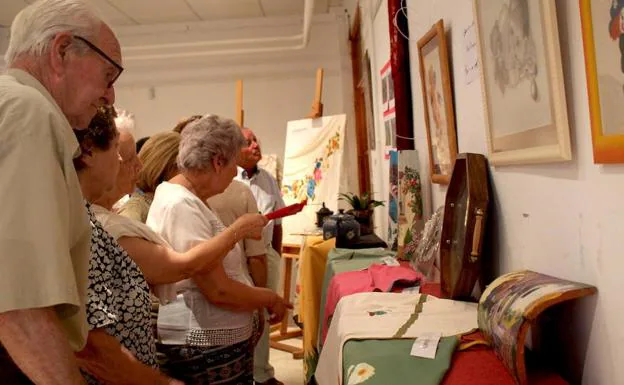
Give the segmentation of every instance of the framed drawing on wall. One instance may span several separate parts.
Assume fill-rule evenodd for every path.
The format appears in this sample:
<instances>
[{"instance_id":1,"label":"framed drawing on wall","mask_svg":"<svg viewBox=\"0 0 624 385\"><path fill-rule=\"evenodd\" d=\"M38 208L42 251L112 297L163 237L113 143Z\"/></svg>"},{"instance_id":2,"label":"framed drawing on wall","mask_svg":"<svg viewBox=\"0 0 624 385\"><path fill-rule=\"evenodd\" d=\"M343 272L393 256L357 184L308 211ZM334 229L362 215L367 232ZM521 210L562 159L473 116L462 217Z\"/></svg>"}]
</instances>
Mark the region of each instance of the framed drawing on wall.
<instances>
[{"instance_id":1,"label":"framed drawing on wall","mask_svg":"<svg viewBox=\"0 0 624 385\"><path fill-rule=\"evenodd\" d=\"M497 165L539 163L571 160L570 135L568 121L555 6L555 0L474 0L475 23L477 30L485 122L490 163Z\"/></svg>"},{"instance_id":2,"label":"framed drawing on wall","mask_svg":"<svg viewBox=\"0 0 624 385\"><path fill-rule=\"evenodd\" d=\"M624 8L624 0L598 2L586 0L580 0L580 5L589 103L590 109L594 163L624 163L624 30L621 19Z\"/></svg>"},{"instance_id":3,"label":"framed drawing on wall","mask_svg":"<svg viewBox=\"0 0 624 385\"><path fill-rule=\"evenodd\" d=\"M443 21L439 20L417 43L420 66L420 72L424 109L425 124L428 142L430 171L432 183L448 184L450 179L457 152L457 147L453 101L451 87L447 46Z\"/></svg>"}]
</instances>

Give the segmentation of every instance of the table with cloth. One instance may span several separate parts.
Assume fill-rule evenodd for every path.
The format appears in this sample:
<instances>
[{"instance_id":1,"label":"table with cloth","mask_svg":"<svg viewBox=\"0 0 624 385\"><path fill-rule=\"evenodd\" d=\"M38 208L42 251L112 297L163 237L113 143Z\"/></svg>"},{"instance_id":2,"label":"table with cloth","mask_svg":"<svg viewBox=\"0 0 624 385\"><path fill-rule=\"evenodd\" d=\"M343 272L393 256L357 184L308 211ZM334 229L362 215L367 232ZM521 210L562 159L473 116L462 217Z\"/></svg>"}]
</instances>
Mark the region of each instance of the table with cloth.
<instances>
[{"instance_id":1,"label":"table with cloth","mask_svg":"<svg viewBox=\"0 0 624 385\"><path fill-rule=\"evenodd\" d=\"M412 338L394 339L350 339L343 345L341 371L344 384L352 384L377 385L398 383L423 385L428 384L455 385L515 385L515 381L491 348L483 345L477 345L465 350L455 350L462 344L474 341L481 341L485 338L479 330L461 337L441 337L436 356L433 360L410 356L410 350L416 339ZM568 384L560 376L547 369L533 365L529 375L529 383L537 385L564 385ZM420 292L440 297L440 284L423 284Z\"/></svg>"},{"instance_id":2,"label":"table with cloth","mask_svg":"<svg viewBox=\"0 0 624 385\"><path fill-rule=\"evenodd\" d=\"M325 241L321 236L308 236L304 238L299 260L299 269L297 277L295 306L298 305L297 318L303 325L303 359L304 379L306 384L310 381L318 361L317 338L323 278L328 254L335 246L335 237Z\"/></svg>"},{"instance_id":3,"label":"table with cloth","mask_svg":"<svg viewBox=\"0 0 624 385\"><path fill-rule=\"evenodd\" d=\"M335 249L335 238L325 240L320 236L307 236L304 240L300 258L296 289L298 308L298 319L303 325L304 375L305 383L309 382L313 375L318 361L318 344L319 326L322 320L321 314L325 301L324 297L329 281L335 272L356 270L367 268L370 264L381 261L382 256L394 254L381 248L365 249ZM326 275L328 262L338 262L337 265L330 263L332 271L331 275Z\"/></svg>"},{"instance_id":4,"label":"table with cloth","mask_svg":"<svg viewBox=\"0 0 624 385\"><path fill-rule=\"evenodd\" d=\"M335 248L328 255L322 288L317 343L319 353L322 347L328 324L338 300L344 296L358 292L371 291L392 291L399 292L406 287L418 286L424 277L410 266L408 262L403 261L399 266L388 266L383 264L383 257L388 256L395 256L395 252L377 248L357 250Z\"/></svg>"},{"instance_id":5,"label":"table with cloth","mask_svg":"<svg viewBox=\"0 0 624 385\"><path fill-rule=\"evenodd\" d=\"M478 345L466 350L456 350L461 343L484 340L482 333L477 331L462 337L456 336L443 337L438 348L438 352L434 360L413 357L409 353L415 338L349 340L343 345L341 370L344 384L364 383L369 385L395 383L398 378L407 383L452 385L472 384L477 385L513 385L514 380L492 349L486 346ZM389 251L381 249L360 250L340 249L330 249L327 253L320 301L316 318L319 324L315 330L316 337L309 336L310 349L308 370L315 370L322 344L323 322L328 288L333 279L343 273L362 270L382 261L383 256L392 255ZM562 378L550 371L542 369L536 369L529 373L531 382L538 385L566 385ZM421 293L442 298L439 284L424 283L421 287ZM316 280L322 269L316 260ZM315 372L306 372L306 383ZM371 368L377 375L370 376ZM311 345L316 340L317 346Z\"/></svg>"}]
</instances>

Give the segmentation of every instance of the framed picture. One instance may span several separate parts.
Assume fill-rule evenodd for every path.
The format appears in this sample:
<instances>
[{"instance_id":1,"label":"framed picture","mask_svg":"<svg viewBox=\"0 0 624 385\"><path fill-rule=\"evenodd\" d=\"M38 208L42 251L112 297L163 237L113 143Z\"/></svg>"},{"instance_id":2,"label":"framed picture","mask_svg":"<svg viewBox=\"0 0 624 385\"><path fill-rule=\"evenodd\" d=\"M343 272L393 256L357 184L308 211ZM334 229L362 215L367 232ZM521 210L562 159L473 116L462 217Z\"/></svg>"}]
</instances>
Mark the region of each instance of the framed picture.
<instances>
[{"instance_id":1,"label":"framed picture","mask_svg":"<svg viewBox=\"0 0 624 385\"><path fill-rule=\"evenodd\" d=\"M417 43L420 66L420 73L423 98L425 122L429 151L429 159L431 179L433 183L448 185L457 153L457 147L454 112L446 40L443 21L439 20Z\"/></svg>"},{"instance_id":2,"label":"framed picture","mask_svg":"<svg viewBox=\"0 0 624 385\"><path fill-rule=\"evenodd\" d=\"M624 163L624 97L624 27L622 23L622 16L624 9L624 0L595 2L597 1L580 0L580 4L588 93L590 110L594 163Z\"/></svg>"},{"instance_id":3,"label":"framed picture","mask_svg":"<svg viewBox=\"0 0 624 385\"><path fill-rule=\"evenodd\" d=\"M474 0L474 11L478 45L486 129L490 162L495 165L539 163L571 160L570 139L555 4L555 0Z\"/></svg>"}]
</instances>

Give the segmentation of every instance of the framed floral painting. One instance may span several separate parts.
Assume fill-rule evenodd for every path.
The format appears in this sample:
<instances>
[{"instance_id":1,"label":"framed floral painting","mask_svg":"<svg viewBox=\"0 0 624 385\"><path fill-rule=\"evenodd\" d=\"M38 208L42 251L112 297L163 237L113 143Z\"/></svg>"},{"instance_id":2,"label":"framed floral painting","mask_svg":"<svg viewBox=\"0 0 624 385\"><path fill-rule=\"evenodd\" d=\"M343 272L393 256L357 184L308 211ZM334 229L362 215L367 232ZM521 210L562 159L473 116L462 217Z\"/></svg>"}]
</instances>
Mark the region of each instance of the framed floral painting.
<instances>
[{"instance_id":1,"label":"framed floral painting","mask_svg":"<svg viewBox=\"0 0 624 385\"><path fill-rule=\"evenodd\" d=\"M417 42L424 109L425 124L428 142L431 182L441 184L448 184L457 153L457 147L454 110L451 87L447 46L443 21L440 20Z\"/></svg>"}]
</instances>

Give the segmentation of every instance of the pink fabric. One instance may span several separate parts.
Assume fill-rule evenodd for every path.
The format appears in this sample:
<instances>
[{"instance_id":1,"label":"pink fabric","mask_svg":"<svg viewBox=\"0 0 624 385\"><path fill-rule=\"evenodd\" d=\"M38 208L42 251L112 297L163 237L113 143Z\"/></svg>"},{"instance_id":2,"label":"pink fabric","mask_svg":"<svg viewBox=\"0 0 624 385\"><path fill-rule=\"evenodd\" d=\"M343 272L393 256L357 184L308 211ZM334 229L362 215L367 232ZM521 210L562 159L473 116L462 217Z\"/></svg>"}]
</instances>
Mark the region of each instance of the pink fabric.
<instances>
[{"instance_id":1,"label":"pink fabric","mask_svg":"<svg viewBox=\"0 0 624 385\"><path fill-rule=\"evenodd\" d=\"M322 337L322 342L324 343L331 318L340 299L345 296L357 293L379 291L387 292L394 291L401 291L403 288L413 286L418 282L424 280L424 276L409 266L404 264L400 266L388 266L384 264L373 264L368 269L357 271L352 271L336 274L331 280L328 286L323 320Z\"/></svg>"}]
</instances>

